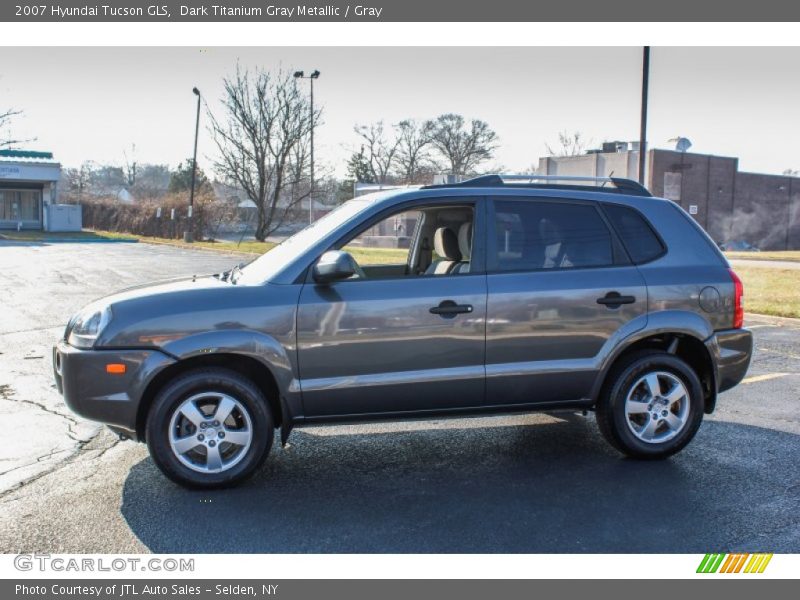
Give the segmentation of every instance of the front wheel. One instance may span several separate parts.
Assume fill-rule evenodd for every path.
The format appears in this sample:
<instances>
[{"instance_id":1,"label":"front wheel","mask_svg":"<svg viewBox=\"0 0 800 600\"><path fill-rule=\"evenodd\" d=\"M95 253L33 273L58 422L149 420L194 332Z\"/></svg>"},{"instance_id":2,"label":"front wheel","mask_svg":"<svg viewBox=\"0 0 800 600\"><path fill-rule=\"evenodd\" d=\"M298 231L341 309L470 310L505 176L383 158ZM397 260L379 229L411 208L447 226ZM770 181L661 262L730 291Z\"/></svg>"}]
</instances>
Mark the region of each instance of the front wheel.
<instances>
[{"instance_id":1,"label":"front wheel","mask_svg":"<svg viewBox=\"0 0 800 600\"><path fill-rule=\"evenodd\" d=\"M701 383L694 369L683 360L673 355L658 351L644 351L631 356L611 371L596 408L597 421L601 432L609 443L627 455L639 458L664 458L678 452L689 443L696 433L701 423L703 414L703 396Z\"/></svg>"},{"instance_id":2,"label":"front wheel","mask_svg":"<svg viewBox=\"0 0 800 600\"><path fill-rule=\"evenodd\" d=\"M150 453L155 463L166 476L184 486L196 488L211 488L235 485L251 475L266 457L272 445L274 430L273 421L266 401L259 389L248 379L237 373L226 369L210 368L191 371L180 376L161 390L156 396L147 421L146 436Z\"/></svg>"}]
</instances>

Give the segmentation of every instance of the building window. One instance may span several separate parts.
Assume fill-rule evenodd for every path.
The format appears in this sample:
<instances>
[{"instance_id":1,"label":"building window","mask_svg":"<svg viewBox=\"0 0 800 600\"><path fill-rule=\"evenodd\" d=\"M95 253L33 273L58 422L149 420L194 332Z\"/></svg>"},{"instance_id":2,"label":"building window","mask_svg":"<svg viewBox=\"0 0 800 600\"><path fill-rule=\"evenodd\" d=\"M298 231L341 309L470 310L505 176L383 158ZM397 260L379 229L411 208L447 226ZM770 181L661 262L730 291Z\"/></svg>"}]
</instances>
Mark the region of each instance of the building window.
<instances>
[{"instance_id":1,"label":"building window","mask_svg":"<svg viewBox=\"0 0 800 600\"><path fill-rule=\"evenodd\" d=\"M16 222L21 222L32 221L38 223L40 220L40 214L41 192L37 190L9 190L0 190L0 220Z\"/></svg>"}]
</instances>

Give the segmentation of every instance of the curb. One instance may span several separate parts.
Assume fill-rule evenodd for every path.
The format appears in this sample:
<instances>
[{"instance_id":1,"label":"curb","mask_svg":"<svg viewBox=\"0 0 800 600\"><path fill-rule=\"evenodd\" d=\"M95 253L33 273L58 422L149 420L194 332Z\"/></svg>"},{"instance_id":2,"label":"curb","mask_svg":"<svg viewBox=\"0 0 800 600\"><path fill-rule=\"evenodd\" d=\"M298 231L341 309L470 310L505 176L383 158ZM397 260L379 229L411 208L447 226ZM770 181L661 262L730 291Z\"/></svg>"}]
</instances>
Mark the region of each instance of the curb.
<instances>
[{"instance_id":1,"label":"curb","mask_svg":"<svg viewBox=\"0 0 800 600\"><path fill-rule=\"evenodd\" d=\"M790 325L800 327L800 318L786 317L745 312L745 318L750 317L773 322L774 323L784 325Z\"/></svg>"},{"instance_id":2,"label":"curb","mask_svg":"<svg viewBox=\"0 0 800 600\"><path fill-rule=\"evenodd\" d=\"M21 239L0 235L0 241L4 241L23 244L26 243L137 243L140 241L135 238L61 238L53 237L31 238Z\"/></svg>"},{"instance_id":3,"label":"curb","mask_svg":"<svg viewBox=\"0 0 800 600\"><path fill-rule=\"evenodd\" d=\"M800 259L783 257L781 258L767 258L745 257L728 257L726 254L727 261L735 261L758 262L773 262L800 263Z\"/></svg>"},{"instance_id":4,"label":"curb","mask_svg":"<svg viewBox=\"0 0 800 600\"><path fill-rule=\"evenodd\" d=\"M221 254L229 254L252 258L261 256L261 253L254 253L237 250L232 250L220 248L212 248L201 246L196 246L183 243L173 243L165 241L151 240L144 238L139 238L137 241L142 243L156 245L167 246L189 250L211 252Z\"/></svg>"},{"instance_id":5,"label":"curb","mask_svg":"<svg viewBox=\"0 0 800 600\"><path fill-rule=\"evenodd\" d=\"M138 243L140 240L133 238L120 238L98 239L51 238L36 240L30 240L45 243Z\"/></svg>"}]
</instances>

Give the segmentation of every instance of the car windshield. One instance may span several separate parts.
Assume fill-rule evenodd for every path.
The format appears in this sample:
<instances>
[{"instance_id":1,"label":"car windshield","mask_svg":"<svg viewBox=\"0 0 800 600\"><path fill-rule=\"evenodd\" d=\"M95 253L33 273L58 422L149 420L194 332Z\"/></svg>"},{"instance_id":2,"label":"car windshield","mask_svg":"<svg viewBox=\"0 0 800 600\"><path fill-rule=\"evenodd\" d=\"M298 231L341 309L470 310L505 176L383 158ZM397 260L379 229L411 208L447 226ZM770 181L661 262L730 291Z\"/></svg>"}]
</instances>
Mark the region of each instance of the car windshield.
<instances>
[{"instance_id":1,"label":"car windshield","mask_svg":"<svg viewBox=\"0 0 800 600\"><path fill-rule=\"evenodd\" d=\"M344 203L321 218L266 252L260 257L241 269L236 281L239 284L253 284L262 283L269 280L288 264L296 259L306 251L309 247L331 233L341 225L357 215L383 196L383 194L370 194Z\"/></svg>"}]
</instances>

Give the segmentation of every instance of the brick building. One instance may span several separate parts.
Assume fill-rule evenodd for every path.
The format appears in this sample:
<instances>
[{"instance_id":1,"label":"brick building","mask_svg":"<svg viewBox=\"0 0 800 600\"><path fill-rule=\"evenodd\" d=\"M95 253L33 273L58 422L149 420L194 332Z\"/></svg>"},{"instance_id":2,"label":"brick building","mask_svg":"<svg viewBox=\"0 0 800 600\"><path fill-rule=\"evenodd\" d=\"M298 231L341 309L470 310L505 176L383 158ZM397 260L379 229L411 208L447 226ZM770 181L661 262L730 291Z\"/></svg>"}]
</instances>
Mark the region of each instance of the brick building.
<instances>
[{"instance_id":1,"label":"brick building","mask_svg":"<svg viewBox=\"0 0 800 600\"><path fill-rule=\"evenodd\" d=\"M715 241L745 241L764 250L800 249L800 177L751 173L739 171L737 158L658 149L647 151L646 164L646 185L654 195L668 198L678 203L704 227ZM572 157L540 157L537 173L553 175L614 176L638 179L638 144L613 142L604 145L603 149Z\"/></svg>"}]
</instances>

